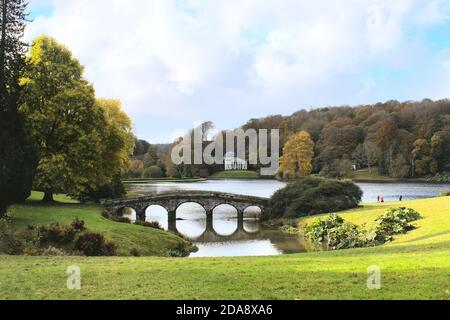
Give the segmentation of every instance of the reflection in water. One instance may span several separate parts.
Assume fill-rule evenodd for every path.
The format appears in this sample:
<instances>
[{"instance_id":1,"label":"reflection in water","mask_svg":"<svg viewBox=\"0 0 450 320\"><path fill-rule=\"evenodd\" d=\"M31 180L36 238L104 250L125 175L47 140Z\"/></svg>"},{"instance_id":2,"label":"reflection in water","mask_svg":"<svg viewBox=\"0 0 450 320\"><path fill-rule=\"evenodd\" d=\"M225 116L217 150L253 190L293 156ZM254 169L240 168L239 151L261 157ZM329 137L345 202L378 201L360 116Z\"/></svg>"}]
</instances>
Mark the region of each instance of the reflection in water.
<instances>
[{"instance_id":1,"label":"reflection in water","mask_svg":"<svg viewBox=\"0 0 450 320\"><path fill-rule=\"evenodd\" d=\"M168 225L168 214L164 208L156 206L148 207L146 214L147 221L157 221L166 229L180 233L195 242L199 249L197 253L190 255L194 257L217 256L246 256L273 255L303 252L307 251L305 242L300 236L287 234L275 229L270 229L260 224L259 219L260 212L258 208L248 208L245 212L244 221L238 222L236 209L229 206L220 206L215 209L212 221L207 221L204 209L198 205L191 202L180 207L177 211L177 220L173 226ZM137 184L129 187L139 194L147 194L179 190L202 190L226 192L255 196L269 197L277 190L283 187L284 183L273 180L212 180L204 182L191 183ZM363 202L375 202L378 195L384 196L387 201L397 201L401 194L404 200L433 197L450 188L448 184L437 185L402 183L385 184L375 183L358 183L364 193ZM135 219L135 212L130 218Z\"/></svg>"},{"instance_id":2,"label":"reflection in water","mask_svg":"<svg viewBox=\"0 0 450 320\"><path fill-rule=\"evenodd\" d=\"M190 257L224 256L246 256L277 255L285 253L297 253L307 251L303 240L298 236L283 233L277 229L270 229L262 225L259 220L261 212L259 208L250 208L244 212L244 220L240 221L237 216L237 211L234 207L227 205L221 205L214 210L213 219L207 219L205 211L202 206L195 203L186 203L178 208L176 221L169 222L167 211L163 207L155 206L149 207L146 212L146 221L158 221L165 229L182 235L193 241L200 249ZM135 212L129 217L135 222Z\"/></svg>"}]
</instances>

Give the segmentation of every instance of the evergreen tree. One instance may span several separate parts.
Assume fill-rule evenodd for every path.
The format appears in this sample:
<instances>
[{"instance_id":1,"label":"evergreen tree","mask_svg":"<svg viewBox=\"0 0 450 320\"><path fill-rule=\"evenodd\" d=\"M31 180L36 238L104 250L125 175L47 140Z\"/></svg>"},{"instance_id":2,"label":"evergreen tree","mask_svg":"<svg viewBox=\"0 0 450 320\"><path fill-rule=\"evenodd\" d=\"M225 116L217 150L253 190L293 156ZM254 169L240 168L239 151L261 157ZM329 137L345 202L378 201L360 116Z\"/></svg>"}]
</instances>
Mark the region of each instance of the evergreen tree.
<instances>
[{"instance_id":1,"label":"evergreen tree","mask_svg":"<svg viewBox=\"0 0 450 320\"><path fill-rule=\"evenodd\" d=\"M31 140L25 129L24 119L18 110L20 91L19 79L24 62L24 56L26 49L26 44L21 41L25 27L27 3L23 0L0 0L0 218L6 213L7 207L13 203L23 201L29 196L37 162L36 153Z\"/></svg>"}]
</instances>

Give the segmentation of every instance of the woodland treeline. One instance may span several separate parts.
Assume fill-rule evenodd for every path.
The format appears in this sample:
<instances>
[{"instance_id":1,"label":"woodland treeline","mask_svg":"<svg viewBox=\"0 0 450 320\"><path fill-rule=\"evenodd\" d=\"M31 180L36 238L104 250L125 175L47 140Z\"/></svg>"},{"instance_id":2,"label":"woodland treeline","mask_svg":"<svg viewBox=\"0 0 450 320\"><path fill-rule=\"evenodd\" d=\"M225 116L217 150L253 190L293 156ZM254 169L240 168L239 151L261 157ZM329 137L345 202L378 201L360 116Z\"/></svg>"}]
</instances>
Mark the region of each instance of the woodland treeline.
<instances>
[{"instance_id":1,"label":"woodland treeline","mask_svg":"<svg viewBox=\"0 0 450 320\"><path fill-rule=\"evenodd\" d=\"M312 110L301 110L290 116L273 115L260 119L251 119L241 129L280 129L280 154L286 159L286 151L295 149L298 154L310 153L311 146L307 136L305 140L295 138L307 132L312 142L311 164L305 163L307 174L302 174L300 168L287 168L301 175L318 174L325 176L339 178L351 177L354 170L369 168L371 172L395 178L416 178L450 172L450 100L433 101L426 99L420 102L406 102L390 101L373 105L330 107ZM223 169L220 165L209 166L173 165L170 158L171 145L162 145L154 146L143 140L137 140L133 161L127 177L180 177L207 176ZM214 127L211 122L206 122L204 126L206 131ZM260 166L250 166L250 170L258 170ZM211 141L205 141L204 146L208 145Z\"/></svg>"},{"instance_id":2,"label":"woodland treeline","mask_svg":"<svg viewBox=\"0 0 450 320\"><path fill-rule=\"evenodd\" d=\"M283 147L291 135L301 131L307 131L314 142L314 155L312 163L312 172L330 176L338 177L347 175L350 170L366 168L376 168L380 174L396 178L405 178L420 177L450 171L450 100L444 100L434 101L427 99L420 102L404 102L392 101L370 105L363 105L356 107L328 107L310 111L302 110L286 117L279 115L270 116L262 119L252 119L245 125L243 129L280 129L281 141Z\"/></svg>"}]
</instances>

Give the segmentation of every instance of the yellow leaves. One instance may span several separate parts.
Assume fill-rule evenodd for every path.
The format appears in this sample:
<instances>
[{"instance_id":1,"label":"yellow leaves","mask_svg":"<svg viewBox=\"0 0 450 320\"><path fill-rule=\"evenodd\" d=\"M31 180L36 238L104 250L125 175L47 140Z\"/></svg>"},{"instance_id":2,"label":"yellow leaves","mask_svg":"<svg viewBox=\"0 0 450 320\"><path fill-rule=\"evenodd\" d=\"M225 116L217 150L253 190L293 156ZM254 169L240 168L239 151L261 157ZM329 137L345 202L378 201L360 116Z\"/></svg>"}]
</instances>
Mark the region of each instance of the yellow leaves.
<instances>
[{"instance_id":1,"label":"yellow leaves","mask_svg":"<svg viewBox=\"0 0 450 320\"><path fill-rule=\"evenodd\" d=\"M119 100L109 99L97 99L97 105L103 110L107 124L110 128L111 133L115 138L114 140L121 145L116 145L116 151L110 155L109 160L114 166L114 170L121 173L125 172L129 164L129 156L133 153L135 142L132 130L132 121L122 109L121 103Z\"/></svg>"},{"instance_id":2,"label":"yellow leaves","mask_svg":"<svg viewBox=\"0 0 450 320\"><path fill-rule=\"evenodd\" d=\"M23 77L19 79L19 86L21 86L22 87L27 85L31 80L31 79L27 77Z\"/></svg>"},{"instance_id":3,"label":"yellow leaves","mask_svg":"<svg viewBox=\"0 0 450 320\"><path fill-rule=\"evenodd\" d=\"M308 132L302 131L289 137L284 147L284 153L280 160L280 172L287 178L293 178L297 176L307 176L311 174L312 170L312 160L314 156L314 144Z\"/></svg>"}]
</instances>

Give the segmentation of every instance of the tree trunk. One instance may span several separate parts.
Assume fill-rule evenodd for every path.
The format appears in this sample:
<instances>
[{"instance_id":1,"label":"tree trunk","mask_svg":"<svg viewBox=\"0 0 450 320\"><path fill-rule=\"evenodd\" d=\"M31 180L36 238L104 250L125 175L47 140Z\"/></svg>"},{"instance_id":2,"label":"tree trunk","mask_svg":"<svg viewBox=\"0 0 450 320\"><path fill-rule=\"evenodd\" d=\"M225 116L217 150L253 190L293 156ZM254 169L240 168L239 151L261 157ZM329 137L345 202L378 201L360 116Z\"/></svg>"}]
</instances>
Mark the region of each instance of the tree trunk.
<instances>
[{"instance_id":1,"label":"tree trunk","mask_svg":"<svg viewBox=\"0 0 450 320\"><path fill-rule=\"evenodd\" d=\"M2 204L0 204L0 219L4 217L7 212L7 206Z\"/></svg>"},{"instance_id":2,"label":"tree trunk","mask_svg":"<svg viewBox=\"0 0 450 320\"><path fill-rule=\"evenodd\" d=\"M54 201L53 194L54 193L50 191L46 191L44 195L43 202L46 203L53 203Z\"/></svg>"}]
</instances>

